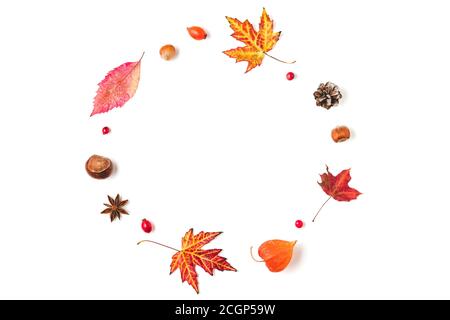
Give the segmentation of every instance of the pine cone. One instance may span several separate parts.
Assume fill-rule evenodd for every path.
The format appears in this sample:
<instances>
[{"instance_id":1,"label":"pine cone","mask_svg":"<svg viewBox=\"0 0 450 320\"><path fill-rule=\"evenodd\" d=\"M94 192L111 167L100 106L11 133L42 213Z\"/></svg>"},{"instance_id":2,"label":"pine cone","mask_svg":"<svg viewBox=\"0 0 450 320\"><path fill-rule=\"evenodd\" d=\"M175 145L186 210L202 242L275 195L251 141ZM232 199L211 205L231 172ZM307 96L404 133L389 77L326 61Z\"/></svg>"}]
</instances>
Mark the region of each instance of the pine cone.
<instances>
[{"instance_id":1,"label":"pine cone","mask_svg":"<svg viewBox=\"0 0 450 320\"><path fill-rule=\"evenodd\" d=\"M339 104L339 99L341 99L342 95L339 90L339 87L331 82L324 83L326 84L321 83L317 90L314 92L314 96L316 100L316 105L324 108L329 109L334 106Z\"/></svg>"}]
</instances>

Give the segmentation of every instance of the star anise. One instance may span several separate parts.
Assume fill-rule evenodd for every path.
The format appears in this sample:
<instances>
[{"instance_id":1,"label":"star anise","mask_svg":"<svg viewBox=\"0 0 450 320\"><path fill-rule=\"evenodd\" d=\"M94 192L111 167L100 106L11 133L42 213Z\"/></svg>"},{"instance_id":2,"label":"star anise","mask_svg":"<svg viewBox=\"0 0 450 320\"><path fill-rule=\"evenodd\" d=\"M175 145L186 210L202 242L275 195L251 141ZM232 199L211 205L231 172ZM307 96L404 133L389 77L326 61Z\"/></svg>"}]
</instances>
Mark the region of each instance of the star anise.
<instances>
[{"instance_id":1,"label":"star anise","mask_svg":"<svg viewBox=\"0 0 450 320\"><path fill-rule=\"evenodd\" d=\"M110 214L110 218L112 223L116 218L120 220L121 216L121 214L125 214L128 215L128 212L122 207L126 204L127 204L128 200L124 200L122 201L120 196L118 193L115 199L108 195L109 204L106 203L104 204L107 208L102 211L101 214Z\"/></svg>"}]
</instances>

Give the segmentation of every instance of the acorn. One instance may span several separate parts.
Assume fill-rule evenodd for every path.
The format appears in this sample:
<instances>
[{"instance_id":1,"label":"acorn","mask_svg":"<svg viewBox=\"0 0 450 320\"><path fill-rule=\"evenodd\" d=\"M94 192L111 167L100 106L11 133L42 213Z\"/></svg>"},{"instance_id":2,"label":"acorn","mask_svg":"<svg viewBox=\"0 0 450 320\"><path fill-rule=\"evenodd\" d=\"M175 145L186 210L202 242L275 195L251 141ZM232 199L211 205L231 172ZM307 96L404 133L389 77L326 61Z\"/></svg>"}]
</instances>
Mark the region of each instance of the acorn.
<instances>
[{"instance_id":1,"label":"acorn","mask_svg":"<svg viewBox=\"0 0 450 320\"><path fill-rule=\"evenodd\" d=\"M87 161L85 165L85 168L87 172L92 178L99 179L103 179L107 178L111 175L113 167L112 161L108 158L102 156L96 155L92 155Z\"/></svg>"},{"instance_id":2,"label":"acorn","mask_svg":"<svg viewBox=\"0 0 450 320\"><path fill-rule=\"evenodd\" d=\"M335 128L334 128L331 133L331 136L334 142L336 142L336 143L345 141L350 138L350 131L348 127L344 126L339 126Z\"/></svg>"}]
</instances>

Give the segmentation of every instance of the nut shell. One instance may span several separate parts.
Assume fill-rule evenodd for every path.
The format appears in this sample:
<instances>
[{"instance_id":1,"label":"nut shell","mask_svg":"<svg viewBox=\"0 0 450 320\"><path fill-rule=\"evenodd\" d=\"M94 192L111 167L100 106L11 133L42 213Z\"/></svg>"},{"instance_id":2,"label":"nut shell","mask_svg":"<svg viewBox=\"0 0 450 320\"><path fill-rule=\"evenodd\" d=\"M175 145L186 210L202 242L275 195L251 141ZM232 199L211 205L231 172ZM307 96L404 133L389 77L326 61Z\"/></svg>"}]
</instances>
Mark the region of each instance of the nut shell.
<instances>
[{"instance_id":1,"label":"nut shell","mask_svg":"<svg viewBox=\"0 0 450 320\"><path fill-rule=\"evenodd\" d=\"M333 141L337 143L345 141L349 139L351 135L349 128L345 126L339 126L335 128L334 128L331 133L331 138L332 136Z\"/></svg>"},{"instance_id":2,"label":"nut shell","mask_svg":"<svg viewBox=\"0 0 450 320\"><path fill-rule=\"evenodd\" d=\"M111 160L109 158L97 155L92 155L87 161L85 165L85 168L87 172L92 178L99 179L103 179L108 178L111 174L113 169L113 165Z\"/></svg>"},{"instance_id":3,"label":"nut shell","mask_svg":"<svg viewBox=\"0 0 450 320\"><path fill-rule=\"evenodd\" d=\"M169 44L162 46L159 51L160 53L161 58L167 61L172 60L176 55L177 54L176 49L173 45Z\"/></svg>"}]
</instances>

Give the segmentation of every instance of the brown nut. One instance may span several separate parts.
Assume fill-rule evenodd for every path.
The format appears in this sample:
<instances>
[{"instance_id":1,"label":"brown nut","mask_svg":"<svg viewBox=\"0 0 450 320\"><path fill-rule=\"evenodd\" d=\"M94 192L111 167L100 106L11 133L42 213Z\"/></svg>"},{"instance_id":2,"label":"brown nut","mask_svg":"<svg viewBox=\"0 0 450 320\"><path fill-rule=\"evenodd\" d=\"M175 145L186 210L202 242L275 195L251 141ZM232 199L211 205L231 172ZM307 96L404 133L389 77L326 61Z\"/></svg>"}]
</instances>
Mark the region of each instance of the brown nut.
<instances>
[{"instance_id":1,"label":"brown nut","mask_svg":"<svg viewBox=\"0 0 450 320\"><path fill-rule=\"evenodd\" d=\"M88 174L92 177L96 179L104 179L110 176L112 172L113 167L112 162L111 160L105 157L97 155L92 155L87 161L85 165L85 168Z\"/></svg>"},{"instance_id":2,"label":"brown nut","mask_svg":"<svg viewBox=\"0 0 450 320\"><path fill-rule=\"evenodd\" d=\"M160 54L161 58L168 61L173 59L176 55L176 49L173 45L169 44L165 45L160 48Z\"/></svg>"},{"instance_id":3,"label":"brown nut","mask_svg":"<svg viewBox=\"0 0 450 320\"><path fill-rule=\"evenodd\" d=\"M345 141L350 138L350 131L348 127L344 126L338 126L332 130L331 135L332 138L336 143Z\"/></svg>"}]
</instances>

